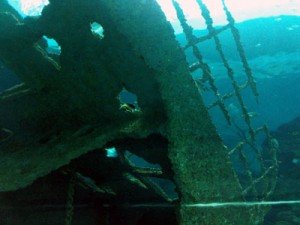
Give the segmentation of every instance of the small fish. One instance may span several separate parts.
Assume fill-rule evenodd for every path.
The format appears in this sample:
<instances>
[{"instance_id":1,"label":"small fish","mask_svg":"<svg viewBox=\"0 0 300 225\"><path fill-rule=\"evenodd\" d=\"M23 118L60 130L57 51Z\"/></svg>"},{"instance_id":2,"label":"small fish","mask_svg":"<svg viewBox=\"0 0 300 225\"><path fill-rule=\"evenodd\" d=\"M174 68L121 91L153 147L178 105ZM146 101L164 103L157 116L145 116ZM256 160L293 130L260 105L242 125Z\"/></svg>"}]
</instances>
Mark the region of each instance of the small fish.
<instances>
[{"instance_id":1,"label":"small fish","mask_svg":"<svg viewBox=\"0 0 300 225\"><path fill-rule=\"evenodd\" d=\"M106 156L109 158L114 158L118 157L118 153L116 149L113 147L111 148L105 148L106 152Z\"/></svg>"},{"instance_id":2,"label":"small fish","mask_svg":"<svg viewBox=\"0 0 300 225\"><path fill-rule=\"evenodd\" d=\"M126 112L130 112L130 113L139 111L139 110L135 104L129 103L124 103L122 104L121 104L119 109L124 110Z\"/></svg>"},{"instance_id":3,"label":"small fish","mask_svg":"<svg viewBox=\"0 0 300 225\"><path fill-rule=\"evenodd\" d=\"M249 112L247 113L250 118L257 117L258 115L258 113L254 112Z\"/></svg>"},{"instance_id":4,"label":"small fish","mask_svg":"<svg viewBox=\"0 0 300 225\"><path fill-rule=\"evenodd\" d=\"M262 44L260 43L258 43L254 46L257 47L261 47Z\"/></svg>"}]
</instances>

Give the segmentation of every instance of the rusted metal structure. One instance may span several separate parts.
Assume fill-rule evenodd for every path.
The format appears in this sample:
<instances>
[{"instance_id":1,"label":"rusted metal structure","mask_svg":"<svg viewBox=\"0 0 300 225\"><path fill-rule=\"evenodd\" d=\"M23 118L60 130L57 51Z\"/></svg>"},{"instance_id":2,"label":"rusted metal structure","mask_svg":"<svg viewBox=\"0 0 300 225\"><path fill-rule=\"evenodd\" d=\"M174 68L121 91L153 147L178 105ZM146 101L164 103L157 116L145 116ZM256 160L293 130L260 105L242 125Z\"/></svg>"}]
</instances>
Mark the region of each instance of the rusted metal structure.
<instances>
[{"instance_id":1,"label":"rusted metal structure","mask_svg":"<svg viewBox=\"0 0 300 225\"><path fill-rule=\"evenodd\" d=\"M249 86L257 98L258 93L231 15L223 1L229 24L222 28L215 29L208 9L202 1L197 0L209 32L206 37L195 37L178 3L173 1L178 16L189 44L182 48L175 39L173 30L159 6L154 0L90 1L74 0L51 0L49 5L45 7L40 17L22 19L6 1L2 0L0 4L0 57L4 64L18 76L22 83L0 93L0 126L1 130L0 143L0 191L4 193L29 186L39 178L45 177L53 171L61 170L71 178L69 190L66 224L71 224L74 186L77 182L82 183L93 191L108 195L116 195L116 184L105 183L101 180L90 180L74 167L70 166L74 160L93 150L113 146L117 149L120 168L126 168L126 174L120 169L123 179L152 190L177 208L178 224L184 225L205 224L261 224L267 207L257 206L243 208L233 207L207 208L185 207L191 203L231 202L243 202L250 191L259 197L262 191L262 200L269 197L274 187L277 165L275 155L271 167L263 167L262 176L254 178L248 168L249 186L242 188L229 160L229 154L239 154L247 168L247 161L242 148L254 139L259 132L264 132L272 143L266 127L254 129L242 96L242 90ZM209 115L209 109L219 106L230 124L230 114L223 102L234 96L238 98L250 134L232 150L228 150L223 144ZM209 67L197 47L197 42L213 38L235 91L220 97ZM235 82L234 73L224 55L218 34L227 29L231 30L248 79L245 85L240 86ZM208 82L218 99L210 106L205 106L196 84L190 74L198 69L202 72L202 82ZM150 175L174 180L180 201L173 201L155 184L146 178ZM162 169L134 167L124 153L124 149L142 157L146 160L161 164ZM124 88L137 96L139 110L130 110L130 105L124 110L118 97ZM61 54L58 58L51 55L43 48L41 40L44 35L55 39L61 47ZM104 37L100 38L91 33L90 25L94 22L100 23L104 30ZM191 66L186 63L184 51L191 47L198 61ZM263 189L257 190L256 184L263 182ZM264 165L259 152L255 150L260 163ZM100 162L104 164L110 159L103 157ZM139 149L147 149L144 155Z\"/></svg>"}]
</instances>

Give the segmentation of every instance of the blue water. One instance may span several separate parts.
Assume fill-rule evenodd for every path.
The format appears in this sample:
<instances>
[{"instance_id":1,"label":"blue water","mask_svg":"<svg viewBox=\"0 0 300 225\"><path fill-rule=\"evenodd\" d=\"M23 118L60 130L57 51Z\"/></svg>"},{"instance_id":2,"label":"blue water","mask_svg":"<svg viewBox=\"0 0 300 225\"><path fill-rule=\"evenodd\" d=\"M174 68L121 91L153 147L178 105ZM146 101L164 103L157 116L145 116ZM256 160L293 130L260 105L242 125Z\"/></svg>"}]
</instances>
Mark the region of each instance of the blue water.
<instances>
[{"instance_id":1,"label":"blue water","mask_svg":"<svg viewBox=\"0 0 300 225\"><path fill-rule=\"evenodd\" d=\"M259 105L254 105L250 95L245 97L248 106L253 108L268 125L271 129L275 129L280 125L291 120L300 114L300 96L298 92L300 85L300 17L294 16L279 16L281 17L260 18L251 20L236 24L241 36L241 40L248 60L257 84L259 95ZM223 75L227 72L222 68L220 57L216 54L214 41L208 41L198 44L205 61L212 67L212 72L221 93L230 91L231 85L229 80ZM220 35L221 43L227 58L234 70L236 67L235 74L241 81L245 78L243 69L240 64L240 59L231 35L229 30ZM192 64L195 60L190 49L187 53L187 61ZM183 46L186 42L183 33L176 37ZM206 34L206 30L199 30L194 33L198 36Z\"/></svg>"}]
</instances>

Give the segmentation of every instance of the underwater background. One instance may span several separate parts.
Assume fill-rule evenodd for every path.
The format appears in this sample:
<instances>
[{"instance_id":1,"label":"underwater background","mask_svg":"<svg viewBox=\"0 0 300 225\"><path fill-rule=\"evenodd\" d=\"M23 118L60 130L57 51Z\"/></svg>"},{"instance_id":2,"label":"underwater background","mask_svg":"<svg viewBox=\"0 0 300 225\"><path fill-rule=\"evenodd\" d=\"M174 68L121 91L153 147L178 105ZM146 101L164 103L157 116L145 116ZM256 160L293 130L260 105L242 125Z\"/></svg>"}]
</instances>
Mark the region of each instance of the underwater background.
<instances>
[{"instance_id":1,"label":"underwater background","mask_svg":"<svg viewBox=\"0 0 300 225\"><path fill-rule=\"evenodd\" d=\"M300 96L299 92L300 88L300 16L282 16L257 18L249 20L236 24L241 36L241 40L250 66L256 81L259 94L258 103L253 99L252 93L245 92L243 96L248 109L253 116L254 124L267 124L272 131L272 135L278 140L279 148L278 154L279 166L279 175L277 187L274 193L273 200L300 200ZM233 114L233 126L228 127L222 113L217 111L211 110L211 115L223 140L228 146L232 146L241 139L246 130L242 123L241 112L237 106L237 102L229 101L227 106L231 114ZM205 59L211 67L217 85L221 94L230 92L231 84L227 77L225 76L226 72L219 56L215 54L215 46L212 41L203 43L198 45ZM300 224L300 205L292 205L277 206L273 207L265 219L264 225L281 224ZM239 56L236 52L236 48L231 37L229 32L225 32L219 36L230 64L236 72L237 77L241 74L237 80L242 83L244 81L242 77L243 71ZM204 100L209 103L213 97L209 92L203 91ZM187 43L183 34L178 34L177 39L183 46ZM195 61L192 51L187 52L187 60L191 63ZM194 33L201 37L206 34L207 30L198 30ZM253 159L253 169L255 172L256 164L255 159ZM198 79L197 74L195 73L193 78ZM237 173L242 170L236 167ZM264 144L262 139L262 149L264 149Z\"/></svg>"},{"instance_id":2,"label":"underwater background","mask_svg":"<svg viewBox=\"0 0 300 225\"><path fill-rule=\"evenodd\" d=\"M243 97L254 125L266 124L277 141L279 146L278 156L279 166L278 184L273 194L272 200L276 201L287 200L300 200L300 96L299 92L300 88L300 16L282 16L259 18L244 21L236 24L241 36L241 40L250 66L257 85L259 95L257 102L250 91L243 93ZM224 143L230 148L245 137L247 130L238 103L233 100L225 103L233 119L233 125L228 126L224 117L218 110L210 109L210 114ZM210 66L218 89L222 94L230 92L232 88L229 79L224 75L226 72L220 59L215 53L215 46L212 42L208 41L198 45L204 59ZM264 225L287 225L300 224L300 205L292 204L281 206L273 206L265 218ZM240 83L245 82L243 67L237 54L235 45L229 32L225 31L219 36L224 48L227 59L235 71L236 80ZM16 75L0 62L0 92L21 82ZM176 197L173 184L160 180L155 180L170 195ZM131 156L132 162L139 166L156 166L136 156ZM202 91L204 102L208 105L214 99L209 89ZM183 33L177 33L176 38L182 47L187 43ZM192 52L186 51L186 59L190 65L195 61ZM254 158L251 165L253 171L259 173L259 166ZM259 145L262 152L267 148L264 138L260 138ZM140 224L157 224L149 222L153 219L148 214ZM239 164L232 162L237 174L243 176L244 171L239 170ZM194 30L195 35L200 36L207 34L207 30ZM134 102L130 95L125 95L123 102ZM192 77L196 80L200 78L195 72ZM175 224L175 220L165 220L165 224L171 221Z\"/></svg>"},{"instance_id":3,"label":"underwater background","mask_svg":"<svg viewBox=\"0 0 300 225\"><path fill-rule=\"evenodd\" d=\"M236 24L241 36L241 40L248 60L254 76L257 82L259 93L259 103L256 105L251 104L251 97L245 98L249 107L255 107L255 111L260 115L260 119L267 123L271 129L275 129L280 125L289 121L298 116L300 111L300 97L298 93L300 82L299 83L300 61L300 17L296 16L276 16L278 17L259 18L246 21ZM225 72L220 58L215 52L213 42L203 42L199 46L204 58L208 61L212 68L212 74L217 74L214 76L221 92L225 92L231 87L230 82L226 81ZM233 68L240 71L235 75L242 77L243 73L243 69L232 38L229 32L223 32L220 37L226 56ZM185 39L183 34L178 34L177 38L180 43L185 44ZM187 51L187 60L191 62L195 61L191 53ZM206 34L206 30L198 30L194 33L200 36Z\"/></svg>"}]
</instances>

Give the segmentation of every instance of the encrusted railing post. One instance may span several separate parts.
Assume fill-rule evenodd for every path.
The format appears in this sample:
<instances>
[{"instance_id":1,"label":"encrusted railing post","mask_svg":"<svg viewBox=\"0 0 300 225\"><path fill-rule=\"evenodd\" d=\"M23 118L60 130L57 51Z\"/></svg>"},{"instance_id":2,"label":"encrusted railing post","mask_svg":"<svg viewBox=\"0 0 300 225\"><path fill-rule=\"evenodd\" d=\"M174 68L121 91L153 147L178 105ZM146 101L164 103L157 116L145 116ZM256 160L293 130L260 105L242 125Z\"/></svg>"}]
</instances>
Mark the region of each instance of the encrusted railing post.
<instances>
[{"instance_id":1,"label":"encrusted railing post","mask_svg":"<svg viewBox=\"0 0 300 225\"><path fill-rule=\"evenodd\" d=\"M155 77L160 87L160 91L168 118L167 129L167 137L169 141L169 157L172 162L176 183L181 196L181 202L179 211L180 225L207 224L211 225L216 224L254 224L256 219L251 208L228 208L224 207L218 208L200 208L186 207L186 204L202 202L200 203L222 202L243 201L241 195L242 191L233 171L225 148L210 118L206 108L192 79L183 53L175 39L172 29L155 1L117 1L102 1L103 5L111 16L114 23L118 25L117 29L124 34L136 49L136 53L142 56L148 66L155 71Z\"/></svg>"}]
</instances>

